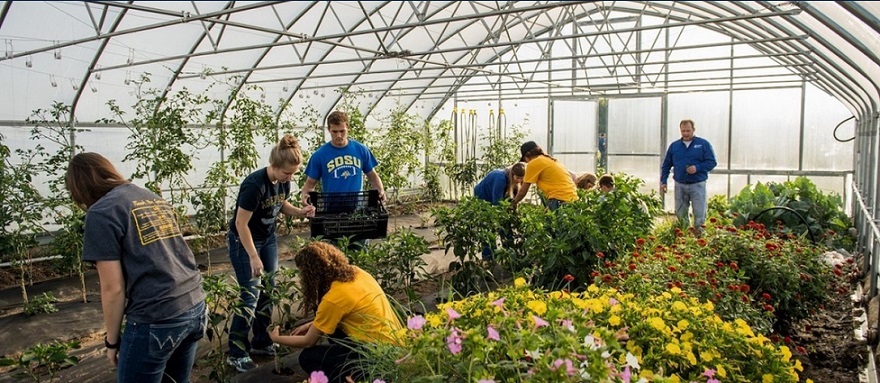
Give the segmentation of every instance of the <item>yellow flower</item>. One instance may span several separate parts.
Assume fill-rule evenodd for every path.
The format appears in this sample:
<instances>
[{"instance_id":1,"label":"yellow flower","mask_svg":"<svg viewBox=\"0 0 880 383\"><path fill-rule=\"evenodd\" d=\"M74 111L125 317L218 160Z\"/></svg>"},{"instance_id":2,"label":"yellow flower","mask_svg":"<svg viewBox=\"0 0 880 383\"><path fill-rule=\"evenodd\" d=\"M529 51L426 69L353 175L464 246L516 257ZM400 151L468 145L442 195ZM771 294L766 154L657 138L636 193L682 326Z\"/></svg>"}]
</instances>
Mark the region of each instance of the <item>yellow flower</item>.
<instances>
[{"instance_id":1,"label":"yellow flower","mask_svg":"<svg viewBox=\"0 0 880 383\"><path fill-rule=\"evenodd\" d=\"M595 293L599 292L599 288L594 284L592 284L588 287L587 291L591 293Z\"/></svg>"},{"instance_id":2,"label":"yellow flower","mask_svg":"<svg viewBox=\"0 0 880 383\"><path fill-rule=\"evenodd\" d=\"M677 301L675 302L674 302L672 306L673 310L678 311L687 311L688 308L687 307L683 302Z\"/></svg>"},{"instance_id":3,"label":"yellow flower","mask_svg":"<svg viewBox=\"0 0 880 383\"><path fill-rule=\"evenodd\" d=\"M795 363L793 368L798 371L803 371L803 367L801 362L799 359L795 359Z\"/></svg>"},{"instance_id":4,"label":"yellow flower","mask_svg":"<svg viewBox=\"0 0 880 383\"><path fill-rule=\"evenodd\" d=\"M682 319L677 323L677 327L681 330L683 330L687 329L689 325L689 321Z\"/></svg>"},{"instance_id":5,"label":"yellow flower","mask_svg":"<svg viewBox=\"0 0 880 383\"><path fill-rule=\"evenodd\" d=\"M553 291L548 294L548 295L550 298L557 299L561 298L563 296L561 291Z\"/></svg>"},{"instance_id":6,"label":"yellow flower","mask_svg":"<svg viewBox=\"0 0 880 383\"><path fill-rule=\"evenodd\" d=\"M666 345L666 351L673 355L678 355L682 352L679 346L675 344L671 343L670 343Z\"/></svg>"},{"instance_id":7,"label":"yellow flower","mask_svg":"<svg viewBox=\"0 0 880 383\"><path fill-rule=\"evenodd\" d=\"M644 378L649 381L652 381L654 377L654 373L651 370L645 369L641 371L641 372L639 375L640 378Z\"/></svg>"},{"instance_id":8,"label":"yellow flower","mask_svg":"<svg viewBox=\"0 0 880 383\"><path fill-rule=\"evenodd\" d=\"M688 342L693 339L694 336L692 332L688 331L685 332L685 333L681 335L680 340L684 342Z\"/></svg>"},{"instance_id":9,"label":"yellow flower","mask_svg":"<svg viewBox=\"0 0 880 383\"><path fill-rule=\"evenodd\" d=\"M773 381L773 375L769 374L764 374L762 377L762 382L765 383L772 383Z\"/></svg>"},{"instance_id":10,"label":"yellow flower","mask_svg":"<svg viewBox=\"0 0 880 383\"><path fill-rule=\"evenodd\" d=\"M648 324L652 327L658 330L663 331L667 328L666 327L665 323L662 318L656 317L652 317L647 320Z\"/></svg>"},{"instance_id":11,"label":"yellow flower","mask_svg":"<svg viewBox=\"0 0 880 383\"><path fill-rule=\"evenodd\" d=\"M516 278L514 282L514 286L518 288L526 285L526 282L524 278L520 277L518 278Z\"/></svg>"},{"instance_id":12,"label":"yellow flower","mask_svg":"<svg viewBox=\"0 0 880 383\"><path fill-rule=\"evenodd\" d=\"M611 313L618 313L622 311L622 306L621 304L612 305L609 311Z\"/></svg>"},{"instance_id":13,"label":"yellow flower","mask_svg":"<svg viewBox=\"0 0 880 383\"><path fill-rule=\"evenodd\" d=\"M726 371L723 366L719 364L720 365L716 365L716 372L719 376L724 377L726 377Z\"/></svg>"},{"instance_id":14,"label":"yellow flower","mask_svg":"<svg viewBox=\"0 0 880 383\"><path fill-rule=\"evenodd\" d=\"M815 383L810 379L806 379L806 383Z\"/></svg>"},{"instance_id":15,"label":"yellow flower","mask_svg":"<svg viewBox=\"0 0 880 383\"><path fill-rule=\"evenodd\" d=\"M687 356L686 354L687 360L692 364L690 365L695 365L697 364L697 360L695 355L692 351L688 351Z\"/></svg>"},{"instance_id":16,"label":"yellow flower","mask_svg":"<svg viewBox=\"0 0 880 383\"><path fill-rule=\"evenodd\" d=\"M670 289L670 292L677 295L681 293L682 291L681 289L677 287L672 287L674 288Z\"/></svg>"},{"instance_id":17,"label":"yellow flower","mask_svg":"<svg viewBox=\"0 0 880 383\"><path fill-rule=\"evenodd\" d=\"M609 319L608 321L610 325L615 326L616 326L620 325L621 321L621 319L620 317L616 315L612 315Z\"/></svg>"},{"instance_id":18,"label":"yellow flower","mask_svg":"<svg viewBox=\"0 0 880 383\"><path fill-rule=\"evenodd\" d=\"M426 319L430 326L433 327L438 327L442 324L442 320L439 315L435 314L428 314L427 316L426 314Z\"/></svg>"},{"instance_id":19,"label":"yellow flower","mask_svg":"<svg viewBox=\"0 0 880 383\"><path fill-rule=\"evenodd\" d=\"M681 381L679 376L677 375L673 375L669 378L669 382L674 383L680 383Z\"/></svg>"},{"instance_id":20,"label":"yellow flower","mask_svg":"<svg viewBox=\"0 0 880 383\"><path fill-rule=\"evenodd\" d=\"M543 301L533 300L528 302L527 307L531 309L534 312L539 315L543 315L547 311L547 307L545 303Z\"/></svg>"},{"instance_id":21,"label":"yellow flower","mask_svg":"<svg viewBox=\"0 0 880 383\"><path fill-rule=\"evenodd\" d=\"M780 346L780 352L782 353L783 357L783 361L789 361L792 355L792 354L789 348L788 347L783 345L784 346Z\"/></svg>"}]
</instances>

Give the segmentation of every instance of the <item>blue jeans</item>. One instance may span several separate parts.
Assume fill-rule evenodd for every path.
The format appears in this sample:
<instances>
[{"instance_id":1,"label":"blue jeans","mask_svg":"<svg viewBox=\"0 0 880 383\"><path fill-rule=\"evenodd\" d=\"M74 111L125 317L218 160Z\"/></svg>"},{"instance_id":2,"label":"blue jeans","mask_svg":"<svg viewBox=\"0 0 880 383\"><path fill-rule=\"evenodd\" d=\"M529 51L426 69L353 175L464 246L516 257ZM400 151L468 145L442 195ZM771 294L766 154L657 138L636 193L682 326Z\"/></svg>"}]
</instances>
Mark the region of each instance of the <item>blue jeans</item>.
<instances>
[{"instance_id":1,"label":"blue jeans","mask_svg":"<svg viewBox=\"0 0 880 383\"><path fill-rule=\"evenodd\" d=\"M566 202L561 200L555 199L549 199L547 202L547 207L548 207L550 211L555 211L559 209L562 205L566 203Z\"/></svg>"},{"instance_id":2,"label":"blue jeans","mask_svg":"<svg viewBox=\"0 0 880 383\"><path fill-rule=\"evenodd\" d=\"M694 218L694 227L700 231L705 222L708 208L708 203L706 189L706 181L689 184L676 182L675 187L675 208L676 214L686 228L689 224L688 209L692 207Z\"/></svg>"},{"instance_id":3,"label":"blue jeans","mask_svg":"<svg viewBox=\"0 0 880 383\"><path fill-rule=\"evenodd\" d=\"M262 280L253 277L249 257L237 234L229 231L228 240L229 257L240 288L240 299L243 307L233 316L231 325L228 345L230 356L238 358L248 356L248 350L252 348L264 348L272 344L271 340L268 335L267 328L272 322L272 302L269 296L260 292L259 285ZM274 273L278 270L277 241L275 234L266 239L253 242L263 264L263 270L268 276L265 281L268 288L275 289ZM253 331L253 339L249 341L248 336Z\"/></svg>"},{"instance_id":4,"label":"blue jeans","mask_svg":"<svg viewBox=\"0 0 880 383\"><path fill-rule=\"evenodd\" d=\"M122 383L158 383L163 382L188 383L196 354L198 342L204 335L206 327L206 314L204 300L191 309L175 318L153 323L141 323L127 320L121 341L118 359L117 382Z\"/></svg>"}]
</instances>

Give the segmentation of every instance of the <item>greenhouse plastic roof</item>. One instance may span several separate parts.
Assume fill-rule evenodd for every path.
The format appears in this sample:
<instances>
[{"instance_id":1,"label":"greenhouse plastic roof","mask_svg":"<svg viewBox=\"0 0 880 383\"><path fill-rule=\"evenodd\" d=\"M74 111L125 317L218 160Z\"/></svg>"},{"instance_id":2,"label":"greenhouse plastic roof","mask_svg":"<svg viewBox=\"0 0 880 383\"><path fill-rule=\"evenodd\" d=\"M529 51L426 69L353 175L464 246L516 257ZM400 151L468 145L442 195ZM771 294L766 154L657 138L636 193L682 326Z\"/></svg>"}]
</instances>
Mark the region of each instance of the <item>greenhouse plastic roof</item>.
<instances>
[{"instance_id":1,"label":"greenhouse plastic roof","mask_svg":"<svg viewBox=\"0 0 880 383\"><path fill-rule=\"evenodd\" d=\"M109 100L124 105L133 104L133 84L149 78L149 86L171 93L185 89L228 100L241 92L275 102L278 117L308 99L308 103L323 113L336 106L344 92L360 93L376 107L386 101L411 106L418 102L428 105L426 114L433 114L450 99L625 95L646 92L677 92L800 86L806 81L835 96L857 116L875 112L880 94L880 3L859 1L743 2L528 1L506 2L460 1L309 2L140 2L19 2L7 1L0 11L0 36L5 42L5 54L0 59L4 92L0 96L0 119L7 125L25 120L33 110L59 102L72 105L76 121L87 122L101 118ZM704 30L706 39L695 38L685 31Z\"/></svg>"}]
</instances>

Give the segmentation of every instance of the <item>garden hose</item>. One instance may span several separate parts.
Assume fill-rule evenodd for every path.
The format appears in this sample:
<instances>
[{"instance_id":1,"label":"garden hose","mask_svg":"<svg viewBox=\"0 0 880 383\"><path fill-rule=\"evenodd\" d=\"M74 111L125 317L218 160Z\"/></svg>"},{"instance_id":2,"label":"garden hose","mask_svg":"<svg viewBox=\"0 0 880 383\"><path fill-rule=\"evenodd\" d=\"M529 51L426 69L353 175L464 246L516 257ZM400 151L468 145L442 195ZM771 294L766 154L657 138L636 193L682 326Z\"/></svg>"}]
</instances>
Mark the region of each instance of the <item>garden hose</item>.
<instances>
[{"instance_id":1,"label":"garden hose","mask_svg":"<svg viewBox=\"0 0 880 383\"><path fill-rule=\"evenodd\" d=\"M758 218L765 213L772 210L782 210L790 212L794 214L805 226L812 242L815 244L817 242L815 237L810 229L809 225L804 217L796 211L788 207L784 206L775 206L764 210L758 213L752 220L757 222Z\"/></svg>"}]
</instances>

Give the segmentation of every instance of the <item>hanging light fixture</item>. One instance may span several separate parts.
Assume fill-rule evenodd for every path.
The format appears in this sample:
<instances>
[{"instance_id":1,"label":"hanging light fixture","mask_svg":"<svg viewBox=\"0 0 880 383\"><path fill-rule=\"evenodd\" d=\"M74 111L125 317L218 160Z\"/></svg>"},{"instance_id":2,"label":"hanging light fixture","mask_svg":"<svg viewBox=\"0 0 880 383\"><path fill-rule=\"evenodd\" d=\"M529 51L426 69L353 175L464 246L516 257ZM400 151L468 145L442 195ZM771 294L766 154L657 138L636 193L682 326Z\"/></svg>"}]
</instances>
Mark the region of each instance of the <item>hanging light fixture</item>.
<instances>
[{"instance_id":1,"label":"hanging light fixture","mask_svg":"<svg viewBox=\"0 0 880 383\"><path fill-rule=\"evenodd\" d=\"M131 81L131 75L130 71L126 71L126 75L124 80L124 84L126 85L130 85Z\"/></svg>"},{"instance_id":2,"label":"hanging light fixture","mask_svg":"<svg viewBox=\"0 0 880 383\"><path fill-rule=\"evenodd\" d=\"M13 55L13 47L12 40L8 39L5 40L6 46L6 50L5 55L6 59L11 59Z\"/></svg>"},{"instance_id":3,"label":"hanging light fixture","mask_svg":"<svg viewBox=\"0 0 880 383\"><path fill-rule=\"evenodd\" d=\"M26 58L25 65L27 68L31 68L33 67L33 63L32 56L28 55Z\"/></svg>"},{"instance_id":4,"label":"hanging light fixture","mask_svg":"<svg viewBox=\"0 0 880 383\"><path fill-rule=\"evenodd\" d=\"M98 90L92 81L89 81L89 85L90 89L93 93L97 93Z\"/></svg>"},{"instance_id":5,"label":"hanging light fixture","mask_svg":"<svg viewBox=\"0 0 880 383\"><path fill-rule=\"evenodd\" d=\"M62 56L61 51L60 49L56 49L54 52L54 58L57 60L61 60ZM58 42L59 41L55 41L54 42L57 46Z\"/></svg>"},{"instance_id":6,"label":"hanging light fixture","mask_svg":"<svg viewBox=\"0 0 880 383\"><path fill-rule=\"evenodd\" d=\"M54 75L50 75L50 83L52 87L57 87L58 85L56 80L55 79Z\"/></svg>"},{"instance_id":7,"label":"hanging light fixture","mask_svg":"<svg viewBox=\"0 0 880 383\"><path fill-rule=\"evenodd\" d=\"M101 80L102 74L102 72L100 71L96 71L95 74L95 79L97 80ZM102 67L98 66L97 69L99 69Z\"/></svg>"},{"instance_id":8,"label":"hanging light fixture","mask_svg":"<svg viewBox=\"0 0 880 383\"><path fill-rule=\"evenodd\" d=\"M74 91L79 90L79 85L72 79L70 79L71 86Z\"/></svg>"},{"instance_id":9,"label":"hanging light fixture","mask_svg":"<svg viewBox=\"0 0 880 383\"><path fill-rule=\"evenodd\" d=\"M285 82L282 89L284 93L289 91L289 88L288 83Z\"/></svg>"},{"instance_id":10,"label":"hanging light fixture","mask_svg":"<svg viewBox=\"0 0 880 383\"><path fill-rule=\"evenodd\" d=\"M134 63L134 49L132 48L130 48L129 53L127 60L127 64L129 65L133 65Z\"/></svg>"}]
</instances>

